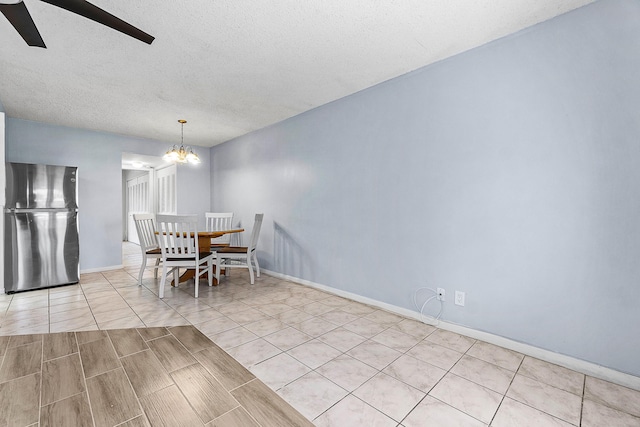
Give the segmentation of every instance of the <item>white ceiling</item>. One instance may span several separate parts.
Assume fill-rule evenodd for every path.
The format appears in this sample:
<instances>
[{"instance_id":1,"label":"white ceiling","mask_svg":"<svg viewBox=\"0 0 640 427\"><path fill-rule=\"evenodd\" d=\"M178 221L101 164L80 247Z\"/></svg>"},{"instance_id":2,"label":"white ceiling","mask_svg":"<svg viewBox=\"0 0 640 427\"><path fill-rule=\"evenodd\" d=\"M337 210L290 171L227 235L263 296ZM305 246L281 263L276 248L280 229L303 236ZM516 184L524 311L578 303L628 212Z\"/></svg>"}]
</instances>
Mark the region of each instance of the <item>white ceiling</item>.
<instances>
[{"instance_id":1,"label":"white ceiling","mask_svg":"<svg viewBox=\"0 0 640 427\"><path fill-rule=\"evenodd\" d=\"M209 147L261 128L384 81L496 39L592 2L594 0L303 0L258 1L244 0L92 0L95 4L157 38L150 46L82 17L37 0L24 0L48 48L28 47L5 18L0 16L0 100L11 117L174 142L181 140L178 119L185 118L185 143Z\"/></svg>"}]
</instances>

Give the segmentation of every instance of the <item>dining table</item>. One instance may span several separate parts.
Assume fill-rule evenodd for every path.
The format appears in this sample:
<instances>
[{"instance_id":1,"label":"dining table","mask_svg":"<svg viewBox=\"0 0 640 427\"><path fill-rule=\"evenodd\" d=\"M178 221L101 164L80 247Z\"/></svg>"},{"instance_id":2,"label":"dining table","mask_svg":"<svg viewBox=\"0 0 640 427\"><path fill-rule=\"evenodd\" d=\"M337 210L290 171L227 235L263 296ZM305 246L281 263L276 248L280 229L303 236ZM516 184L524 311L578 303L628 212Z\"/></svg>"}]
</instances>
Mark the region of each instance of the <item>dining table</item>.
<instances>
[{"instance_id":1,"label":"dining table","mask_svg":"<svg viewBox=\"0 0 640 427\"><path fill-rule=\"evenodd\" d=\"M198 243L198 248L200 253L205 252L211 252L211 239L217 238L227 234L239 233L244 231L243 227L234 229L214 231L197 231ZM179 284L195 277L195 269L188 268L179 278ZM213 281L214 285L218 285L214 276ZM175 286L173 279L170 286ZM227 245L219 245L222 246L229 246Z\"/></svg>"}]
</instances>

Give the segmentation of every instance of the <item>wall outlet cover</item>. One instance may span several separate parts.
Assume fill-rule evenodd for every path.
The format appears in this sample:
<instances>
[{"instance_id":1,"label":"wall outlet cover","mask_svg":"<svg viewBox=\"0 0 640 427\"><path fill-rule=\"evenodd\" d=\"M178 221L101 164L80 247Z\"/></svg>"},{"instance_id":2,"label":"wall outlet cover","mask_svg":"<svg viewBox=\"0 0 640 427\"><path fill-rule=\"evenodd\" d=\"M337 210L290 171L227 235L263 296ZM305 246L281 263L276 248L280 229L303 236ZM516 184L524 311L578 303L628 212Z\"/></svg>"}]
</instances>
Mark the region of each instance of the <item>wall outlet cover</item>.
<instances>
[{"instance_id":1,"label":"wall outlet cover","mask_svg":"<svg viewBox=\"0 0 640 427\"><path fill-rule=\"evenodd\" d=\"M456 305L463 306L465 305L465 293L460 291L455 291L455 298L454 302Z\"/></svg>"}]
</instances>

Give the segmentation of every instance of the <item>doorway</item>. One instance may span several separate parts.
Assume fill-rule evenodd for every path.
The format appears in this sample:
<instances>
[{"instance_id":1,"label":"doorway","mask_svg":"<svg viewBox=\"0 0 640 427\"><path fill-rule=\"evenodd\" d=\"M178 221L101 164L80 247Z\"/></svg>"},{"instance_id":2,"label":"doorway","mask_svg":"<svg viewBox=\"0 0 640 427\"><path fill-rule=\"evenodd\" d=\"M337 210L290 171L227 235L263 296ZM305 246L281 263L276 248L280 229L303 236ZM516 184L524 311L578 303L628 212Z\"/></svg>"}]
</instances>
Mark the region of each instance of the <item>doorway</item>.
<instances>
[{"instance_id":1,"label":"doorway","mask_svg":"<svg viewBox=\"0 0 640 427\"><path fill-rule=\"evenodd\" d=\"M160 213L175 214L177 209L176 194L176 166L165 162L159 157L147 156L130 153L122 153L122 194L123 198L122 209L122 240L139 245L138 238L133 215L140 213Z\"/></svg>"},{"instance_id":2,"label":"doorway","mask_svg":"<svg viewBox=\"0 0 640 427\"><path fill-rule=\"evenodd\" d=\"M141 175L126 180L127 218L127 239L130 243L140 244L134 222L133 214L152 213L151 207L153 202L151 197L152 193L149 183L154 180L149 176L153 174L152 170Z\"/></svg>"}]
</instances>

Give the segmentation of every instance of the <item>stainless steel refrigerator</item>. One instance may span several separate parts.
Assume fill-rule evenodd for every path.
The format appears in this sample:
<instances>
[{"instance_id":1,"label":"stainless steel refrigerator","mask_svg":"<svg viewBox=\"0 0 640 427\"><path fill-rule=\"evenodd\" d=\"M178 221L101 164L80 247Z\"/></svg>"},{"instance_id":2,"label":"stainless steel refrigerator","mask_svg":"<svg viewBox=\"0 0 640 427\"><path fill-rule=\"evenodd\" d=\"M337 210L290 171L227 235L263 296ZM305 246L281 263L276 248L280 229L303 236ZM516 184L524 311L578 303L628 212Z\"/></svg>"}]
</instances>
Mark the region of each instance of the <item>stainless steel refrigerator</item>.
<instances>
[{"instance_id":1,"label":"stainless steel refrigerator","mask_svg":"<svg viewBox=\"0 0 640 427\"><path fill-rule=\"evenodd\" d=\"M4 287L6 293L10 293L76 283L79 281L79 251L77 185L77 167L15 163L6 163L6 203L4 212L5 238L5 268Z\"/></svg>"}]
</instances>

